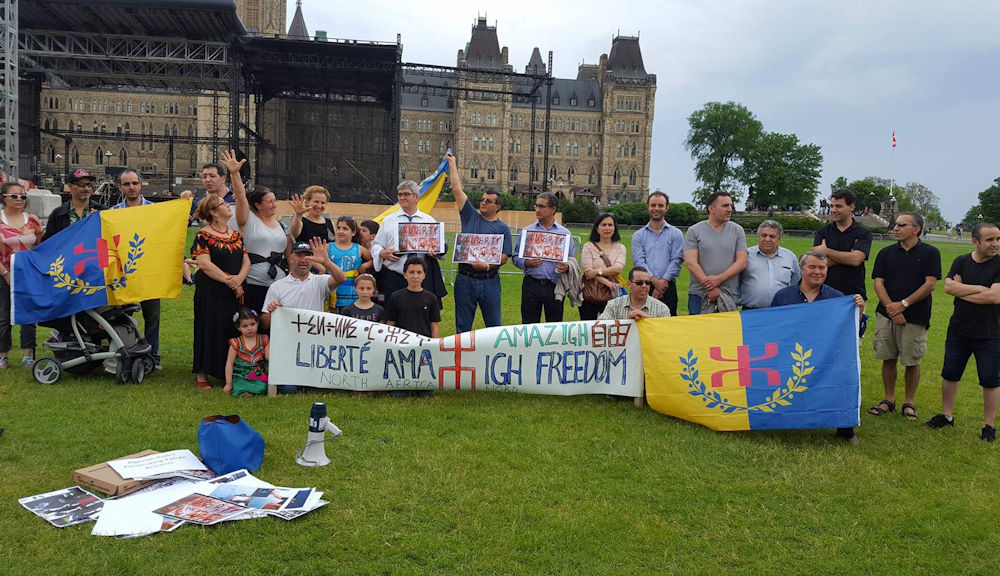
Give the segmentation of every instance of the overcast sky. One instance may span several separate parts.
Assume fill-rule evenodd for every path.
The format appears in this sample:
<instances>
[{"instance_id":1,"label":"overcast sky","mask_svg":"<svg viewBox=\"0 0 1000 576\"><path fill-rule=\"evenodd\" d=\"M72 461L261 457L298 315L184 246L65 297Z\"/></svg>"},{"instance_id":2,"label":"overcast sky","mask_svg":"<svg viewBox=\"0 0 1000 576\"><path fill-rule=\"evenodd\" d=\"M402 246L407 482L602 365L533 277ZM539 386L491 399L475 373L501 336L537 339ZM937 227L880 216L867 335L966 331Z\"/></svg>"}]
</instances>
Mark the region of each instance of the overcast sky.
<instances>
[{"instance_id":1,"label":"overcast sky","mask_svg":"<svg viewBox=\"0 0 1000 576\"><path fill-rule=\"evenodd\" d=\"M696 185L691 157L684 149L688 116L708 101L738 101L754 112L767 131L797 134L799 141L821 145L824 161L820 190L825 195L838 175L853 180L873 175L923 183L939 197L944 218L957 222L1000 173L995 135L1000 131L1000 33L1000 1L988 1L759 1L678 0L615 2L585 0L536 2L516 0L448 3L419 1L346 3L304 0L303 11L310 34L324 29L330 37L393 42L401 34L404 62L455 66L457 51L466 45L478 13L486 16L490 25L496 25L501 46L507 46L514 69L522 72L533 47L553 51L555 76L573 78L580 62L596 63L601 53L609 53L613 35L639 35L646 71L658 76L652 148L651 189L661 188L677 201L688 201ZM899 143L893 155L889 138L894 129ZM295 1L288 0L288 24L294 15Z\"/></svg>"}]
</instances>

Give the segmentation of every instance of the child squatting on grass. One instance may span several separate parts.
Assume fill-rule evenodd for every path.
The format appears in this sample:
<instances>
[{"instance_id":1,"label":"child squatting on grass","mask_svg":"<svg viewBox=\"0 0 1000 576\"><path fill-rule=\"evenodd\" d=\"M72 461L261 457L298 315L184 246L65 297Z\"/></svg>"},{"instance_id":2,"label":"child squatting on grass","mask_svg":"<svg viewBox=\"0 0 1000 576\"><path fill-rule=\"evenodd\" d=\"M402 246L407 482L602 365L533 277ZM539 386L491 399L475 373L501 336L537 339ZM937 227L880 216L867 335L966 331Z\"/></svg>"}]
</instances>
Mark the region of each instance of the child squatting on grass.
<instances>
[{"instance_id":1,"label":"child squatting on grass","mask_svg":"<svg viewBox=\"0 0 1000 576\"><path fill-rule=\"evenodd\" d=\"M246 307L240 307L234 317L234 323L241 335L229 340L229 348L225 372L226 380L224 391L238 397L266 394L267 388L267 372L266 365L270 352L268 335L257 334L259 320L256 312Z\"/></svg>"}]
</instances>

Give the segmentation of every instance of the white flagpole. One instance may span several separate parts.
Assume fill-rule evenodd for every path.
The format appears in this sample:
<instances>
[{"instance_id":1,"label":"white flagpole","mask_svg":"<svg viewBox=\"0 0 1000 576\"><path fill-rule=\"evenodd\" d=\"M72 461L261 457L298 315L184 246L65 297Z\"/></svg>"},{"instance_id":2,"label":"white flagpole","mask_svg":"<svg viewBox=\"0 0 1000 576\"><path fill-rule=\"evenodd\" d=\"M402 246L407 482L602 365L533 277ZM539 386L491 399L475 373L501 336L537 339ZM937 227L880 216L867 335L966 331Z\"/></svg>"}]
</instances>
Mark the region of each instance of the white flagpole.
<instances>
[{"instance_id":1,"label":"white flagpole","mask_svg":"<svg viewBox=\"0 0 1000 576\"><path fill-rule=\"evenodd\" d=\"M893 195L894 185L894 155L896 144L895 132L893 129L891 139L890 168L890 195Z\"/></svg>"}]
</instances>

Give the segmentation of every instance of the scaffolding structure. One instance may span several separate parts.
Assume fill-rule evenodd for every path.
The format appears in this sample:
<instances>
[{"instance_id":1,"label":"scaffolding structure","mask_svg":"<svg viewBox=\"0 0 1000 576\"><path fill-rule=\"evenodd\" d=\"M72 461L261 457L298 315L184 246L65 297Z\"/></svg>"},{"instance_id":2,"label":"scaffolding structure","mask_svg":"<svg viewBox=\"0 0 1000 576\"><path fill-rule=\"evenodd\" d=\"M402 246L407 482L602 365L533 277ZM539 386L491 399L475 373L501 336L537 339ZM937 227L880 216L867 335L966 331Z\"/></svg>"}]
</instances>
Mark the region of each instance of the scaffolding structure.
<instances>
[{"instance_id":1,"label":"scaffolding structure","mask_svg":"<svg viewBox=\"0 0 1000 576\"><path fill-rule=\"evenodd\" d=\"M18 47L17 43L18 27L17 0L0 0L0 91L0 163L0 169L11 179L18 178L18 80L19 76L18 65Z\"/></svg>"},{"instance_id":2,"label":"scaffolding structure","mask_svg":"<svg viewBox=\"0 0 1000 576\"><path fill-rule=\"evenodd\" d=\"M249 158L250 179L285 197L315 183L327 187L339 201L391 202L398 169L402 94L447 94L450 99L491 99L530 104L533 119L539 102L550 115L551 75L518 74L508 70L489 70L402 63L402 42L377 42L337 39L264 38L246 33L230 1L210 0L201 3L147 2L140 8L126 9L113 0L83 0L70 4L56 0L34 0L21 11L21 28L17 28L16 0L0 0L5 16L4 40L14 48L2 50L5 86L3 108L4 163L16 174L18 129L22 131L21 146L30 151L26 164L22 153L22 174L36 171L42 134L63 140L62 177L70 172L70 145L75 139L168 144L168 186L174 187L174 144L193 144L214 160L222 148L232 148ZM161 94L190 94L210 98L212 135L186 136L47 130L40 126L39 92L43 78L52 86ZM17 116L18 78L23 92L36 101L29 118ZM407 81L406 76L439 81ZM544 103L538 95L546 87Z\"/></svg>"}]
</instances>

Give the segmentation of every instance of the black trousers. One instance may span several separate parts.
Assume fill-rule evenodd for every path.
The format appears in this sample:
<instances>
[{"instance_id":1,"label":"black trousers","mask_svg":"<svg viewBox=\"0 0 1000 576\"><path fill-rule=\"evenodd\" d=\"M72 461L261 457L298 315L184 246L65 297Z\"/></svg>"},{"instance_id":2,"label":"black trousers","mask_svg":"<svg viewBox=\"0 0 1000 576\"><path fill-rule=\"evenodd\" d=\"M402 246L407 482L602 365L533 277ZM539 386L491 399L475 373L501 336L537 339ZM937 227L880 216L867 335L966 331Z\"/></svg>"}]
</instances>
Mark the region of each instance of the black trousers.
<instances>
[{"instance_id":1,"label":"black trousers","mask_svg":"<svg viewBox=\"0 0 1000 576\"><path fill-rule=\"evenodd\" d=\"M659 300L668 306L671 317L677 317L678 295L676 285L676 279L670 282L667 289Z\"/></svg>"},{"instance_id":2,"label":"black trousers","mask_svg":"<svg viewBox=\"0 0 1000 576\"><path fill-rule=\"evenodd\" d=\"M542 314L544 310L545 321L550 323L563 321L564 304L562 300L556 300L554 295L555 283L548 281L542 281L526 275L522 281L521 300L521 312L523 324L537 323L541 321Z\"/></svg>"}]
</instances>

